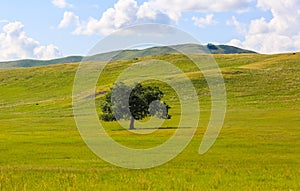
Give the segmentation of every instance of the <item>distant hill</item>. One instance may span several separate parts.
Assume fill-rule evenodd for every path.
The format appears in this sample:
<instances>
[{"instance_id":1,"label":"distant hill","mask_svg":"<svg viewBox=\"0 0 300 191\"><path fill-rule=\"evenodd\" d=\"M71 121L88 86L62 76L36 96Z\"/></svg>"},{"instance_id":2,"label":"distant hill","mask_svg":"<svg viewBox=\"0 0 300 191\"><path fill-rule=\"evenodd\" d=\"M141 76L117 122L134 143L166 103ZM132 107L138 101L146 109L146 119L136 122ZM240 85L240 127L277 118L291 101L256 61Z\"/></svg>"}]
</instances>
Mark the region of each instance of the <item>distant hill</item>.
<instances>
[{"instance_id":1,"label":"distant hill","mask_svg":"<svg viewBox=\"0 0 300 191\"><path fill-rule=\"evenodd\" d=\"M71 57L57 58L59 59L45 60L39 60L27 59L14 61L0 62L0 69L7 68L27 67L42 66L57 64L71 63L82 62L80 61L84 58L81 56L69 56Z\"/></svg>"},{"instance_id":2,"label":"distant hill","mask_svg":"<svg viewBox=\"0 0 300 191\"><path fill-rule=\"evenodd\" d=\"M185 44L181 45L165 46L146 48L148 49L137 50L139 49L129 50L122 50L99 54L85 58L85 60L109 61L126 60L130 60L136 58L148 56L162 55L167 54L173 54L180 53L177 51L179 51L186 54L190 54L202 52L202 53L221 54L257 54L256 52L239 48L237 47L225 45L218 45L210 44L206 45L190 44Z\"/></svg>"},{"instance_id":3,"label":"distant hill","mask_svg":"<svg viewBox=\"0 0 300 191\"><path fill-rule=\"evenodd\" d=\"M0 69L7 68L27 67L42 66L57 64L61 64L81 62L83 59L87 60L108 61L125 60L129 60L141 57L159 55L169 54L173 54L178 53L178 51L188 54L198 53L201 52L205 53L209 53L208 50L212 54L256 54L256 52L239 48L237 47L225 45L215 45L210 43L206 45L190 44L177 45L169 46L153 47L140 50L139 49L114 51L95 55L89 57L77 56L71 56L57 59L49 60L39 60L27 59L15 61L0 62Z\"/></svg>"}]
</instances>

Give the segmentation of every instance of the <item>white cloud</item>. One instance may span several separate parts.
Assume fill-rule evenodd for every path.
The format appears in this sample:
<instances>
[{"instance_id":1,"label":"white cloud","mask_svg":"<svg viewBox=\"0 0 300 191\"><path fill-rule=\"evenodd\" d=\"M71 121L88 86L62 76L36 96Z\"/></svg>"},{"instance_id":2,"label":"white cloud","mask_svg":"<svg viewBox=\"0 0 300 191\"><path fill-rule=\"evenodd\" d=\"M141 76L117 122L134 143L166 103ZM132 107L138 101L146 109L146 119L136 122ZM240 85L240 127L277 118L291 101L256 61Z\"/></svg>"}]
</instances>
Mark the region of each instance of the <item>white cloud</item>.
<instances>
[{"instance_id":1,"label":"white cloud","mask_svg":"<svg viewBox=\"0 0 300 191\"><path fill-rule=\"evenodd\" d=\"M272 19L268 21L264 17L252 20L243 32L244 40L233 39L229 44L243 46L241 47L252 49L264 53L275 53L289 51L300 51L300 33L299 29L300 11L300 5L298 0L279 0L275 1L263 0L257 0L257 6L265 11L270 11L272 14ZM241 28L242 24L237 22L236 25L237 29Z\"/></svg>"},{"instance_id":2,"label":"white cloud","mask_svg":"<svg viewBox=\"0 0 300 191\"><path fill-rule=\"evenodd\" d=\"M194 25L201 28L204 28L209 25L213 25L217 24L217 21L213 19L214 15L213 14L209 14L207 15L205 16L207 17L200 17L202 18L197 17L193 16L195 17L192 17L193 22L194 20Z\"/></svg>"},{"instance_id":3,"label":"white cloud","mask_svg":"<svg viewBox=\"0 0 300 191\"><path fill-rule=\"evenodd\" d=\"M1 19L3 20L0 20L0 23L5 23L9 22L9 21L5 19Z\"/></svg>"},{"instance_id":4,"label":"white cloud","mask_svg":"<svg viewBox=\"0 0 300 191\"><path fill-rule=\"evenodd\" d=\"M63 18L59 24L58 28L59 26L59 28L63 28L68 26L74 23L75 23L76 26L79 26L80 24L79 17L77 16L72 12L67 11L63 13L65 14L64 15Z\"/></svg>"},{"instance_id":5,"label":"white cloud","mask_svg":"<svg viewBox=\"0 0 300 191\"><path fill-rule=\"evenodd\" d=\"M66 0L52 0L52 4L57 7L60 8L69 8L73 7L73 5L66 2Z\"/></svg>"},{"instance_id":6,"label":"white cloud","mask_svg":"<svg viewBox=\"0 0 300 191\"><path fill-rule=\"evenodd\" d=\"M236 18L235 16L232 16L231 20L229 20L225 23L229 26L233 26L235 27L237 32L239 33L237 34L244 35L245 35L247 30L248 30L247 27L247 25L239 22Z\"/></svg>"},{"instance_id":7,"label":"white cloud","mask_svg":"<svg viewBox=\"0 0 300 191\"><path fill-rule=\"evenodd\" d=\"M53 45L41 46L40 43L32 38L26 36L26 34L24 31L24 25L20 22L12 22L7 24L2 28L3 31L0 35L0 60L10 60L30 58L45 59L49 59L57 57L61 55L57 47Z\"/></svg>"},{"instance_id":8,"label":"white cloud","mask_svg":"<svg viewBox=\"0 0 300 191\"><path fill-rule=\"evenodd\" d=\"M182 12L188 11L205 12L239 11L246 10L249 6L249 4L254 0L213 0L209 1L199 0L190 1L182 0L174 0L171 2L168 0L150 0L143 3L139 6L135 0L119 0L113 7L108 9L103 13L101 18L97 19L92 17L85 21L80 21L76 15L69 15L68 20L64 15L64 19L60 23L60 28L70 25L71 22L75 23L79 23L74 31L74 34L82 34L86 35L97 34L102 34L106 35L111 33L120 28L139 23L158 23L169 24L173 22L176 22L181 18ZM210 20L209 16L207 22L212 22L215 20Z\"/></svg>"},{"instance_id":9,"label":"white cloud","mask_svg":"<svg viewBox=\"0 0 300 191\"><path fill-rule=\"evenodd\" d=\"M171 2L171 4L169 0L150 0L149 2L145 2L140 8L138 13L138 17L153 17L158 12L166 14L174 21L178 21L181 16L182 12L188 11L203 12L212 12L237 11L242 11L247 9L252 0L213 0L209 1L199 0L190 1L184 0L175 0Z\"/></svg>"},{"instance_id":10,"label":"white cloud","mask_svg":"<svg viewBox=\"0 0 300 191\"><path fill-rule=\"evenodd\" d=\"M41 59L48 59L55 58L60 55L61 55L58 49L55 45L51 44L47 46L38 46L33 49L33 52L36 58Z\"/></svg>"},{"instance_id":11,"label":"white cloud","mask_svg":"<svg viewBox=\"0 0 300 191\"><path fill-rule=\"evenodd\" d=\"M110 8L105 11L102 15L102 17L98 20L96 19L91 17L87 22L78 22L79 24L73 33L78 34L83 34L87 35L96 34L109 34L120 28L131 24L136 22L136 13L138 9L138 8L137 4L135 0L119 0L114 6L113 8Z\"/></svg>"}]
</instances>

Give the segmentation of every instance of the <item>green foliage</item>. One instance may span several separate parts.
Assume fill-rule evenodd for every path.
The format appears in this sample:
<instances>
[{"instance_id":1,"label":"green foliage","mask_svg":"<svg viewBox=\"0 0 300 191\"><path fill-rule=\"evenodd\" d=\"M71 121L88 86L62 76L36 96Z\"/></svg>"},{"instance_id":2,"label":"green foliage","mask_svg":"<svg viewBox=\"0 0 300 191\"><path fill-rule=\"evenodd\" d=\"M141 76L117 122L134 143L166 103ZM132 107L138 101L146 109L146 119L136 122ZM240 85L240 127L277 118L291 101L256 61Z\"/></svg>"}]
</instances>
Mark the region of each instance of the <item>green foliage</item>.
<instances>
[{"instance_id":1,"label":"green foliage","mask_svg":"<svg viewBox=\"0 0 300 191\"><path fill-rule=\"evenodd\" d=\"M128 86L121 82L115 84L111 91L108 92L105 97L105 103L101 107L103 114L99 117L105 121L110 121L123 119L128 120L133 118L135 120L142 120L150 115L160 118L170 119L171 117L168 113L170 107L166 103L161 101L164 95L162 91L156 86L143 86L139 83L135 85L132 89Z\"/></svg>"}]
</instances>

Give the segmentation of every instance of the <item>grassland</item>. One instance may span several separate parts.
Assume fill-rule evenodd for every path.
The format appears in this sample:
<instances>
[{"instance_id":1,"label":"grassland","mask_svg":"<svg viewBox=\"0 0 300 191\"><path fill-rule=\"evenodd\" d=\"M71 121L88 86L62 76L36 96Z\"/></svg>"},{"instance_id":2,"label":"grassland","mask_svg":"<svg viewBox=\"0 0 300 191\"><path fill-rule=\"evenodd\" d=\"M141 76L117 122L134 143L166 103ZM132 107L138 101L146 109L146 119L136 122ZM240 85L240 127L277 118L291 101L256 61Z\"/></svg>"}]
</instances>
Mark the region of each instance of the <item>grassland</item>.
<instances>
[{"instance_id":1,"label":"grassland","mask_svg":"<svg viewBox=\"0 0 300 191\"><path fill-rule=\"evenodd\" d=\"M201 73L195 72L195 67L180 55L167 55L156 57L149 57L168 61L184 70L191 79L196 87L202 104L201 122L194 138L185 150L173 160L161 166L146 170L132 170L116 167L100 159L91 152L84 143L77 130L72 112L72 86L78 64L70 64L7 70L0 70L0 190L288 190L300 190L300 53L295 54L259 55L214 55L222 71L227 89L227 100L228 106L224 126L215 144L204 156L197 153L206 127L210 112L209 93L206 82ZM160 144L164 141L175 131L171 128L163 128L148 136L131 134L120 128L115 122L105 123L106 129L114 139L125 145L133 147L149 147ZM98 84L97 91L107 90L121 71L132 64L136 61L120 61L109 64ZM175 126L179 117L178 100L168 88L162 85L166 92L166 100L173 107L170 111L173 119L166 123L165 127ZM96 100L97 104L101 104L103 98L101 94Z\"/></svg>"}]
</instances>

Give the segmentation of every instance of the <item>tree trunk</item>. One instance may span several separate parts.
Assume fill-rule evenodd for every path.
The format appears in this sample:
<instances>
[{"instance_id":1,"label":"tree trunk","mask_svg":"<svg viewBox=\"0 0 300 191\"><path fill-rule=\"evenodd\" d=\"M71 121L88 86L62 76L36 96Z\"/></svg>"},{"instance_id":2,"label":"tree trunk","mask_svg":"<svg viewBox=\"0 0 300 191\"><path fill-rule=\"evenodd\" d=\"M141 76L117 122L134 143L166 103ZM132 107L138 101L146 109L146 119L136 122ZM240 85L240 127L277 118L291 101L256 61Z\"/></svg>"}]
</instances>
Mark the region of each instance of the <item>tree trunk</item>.
<instances>
[{"instance_id":1,"label":"tree trunk","mask_svg":"<svg viewBox=\"0 0 300 191\"><path fill-rule=\"evenodd\" d=\"M129 129L131 130L135 129L134 126L134 119L135 121L134 117L131 117L130 125Z\"/></svg>"}]
</instances>

